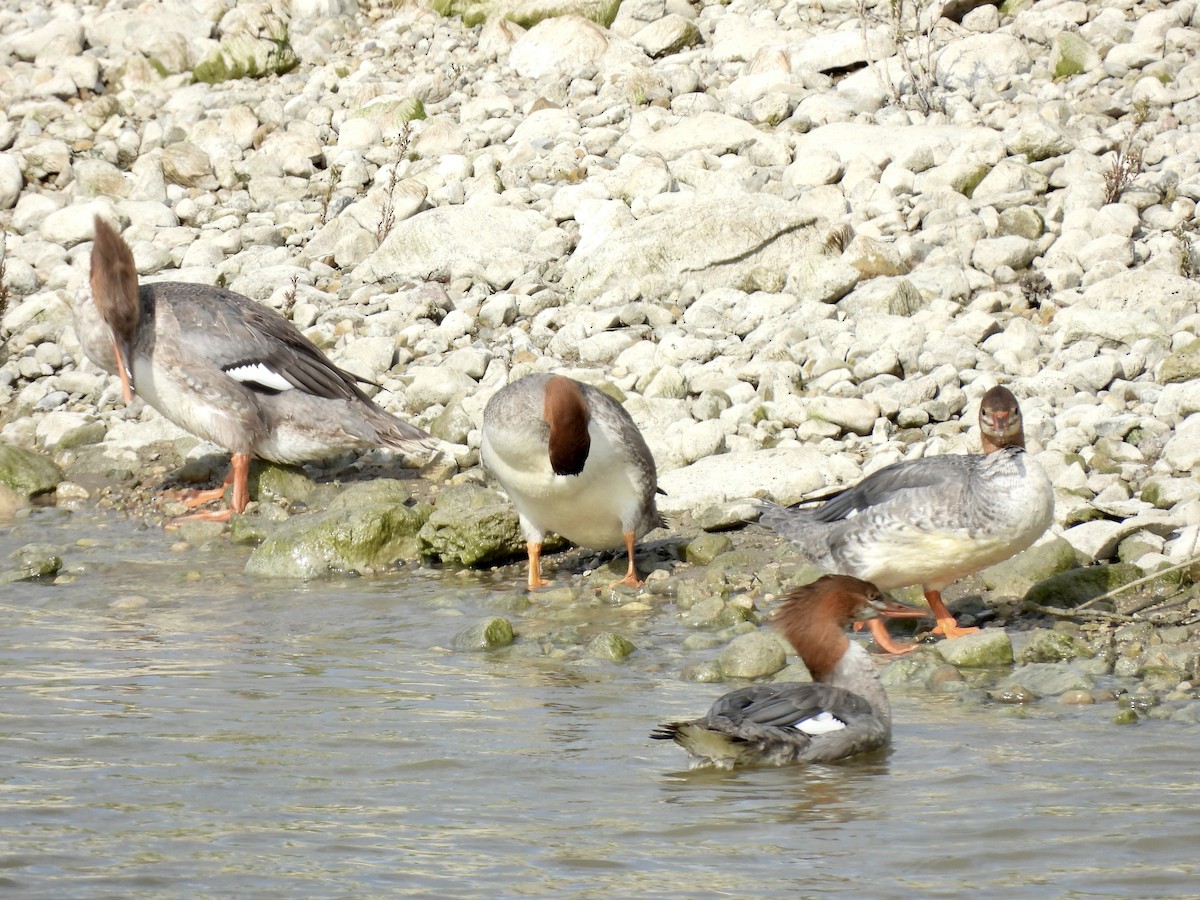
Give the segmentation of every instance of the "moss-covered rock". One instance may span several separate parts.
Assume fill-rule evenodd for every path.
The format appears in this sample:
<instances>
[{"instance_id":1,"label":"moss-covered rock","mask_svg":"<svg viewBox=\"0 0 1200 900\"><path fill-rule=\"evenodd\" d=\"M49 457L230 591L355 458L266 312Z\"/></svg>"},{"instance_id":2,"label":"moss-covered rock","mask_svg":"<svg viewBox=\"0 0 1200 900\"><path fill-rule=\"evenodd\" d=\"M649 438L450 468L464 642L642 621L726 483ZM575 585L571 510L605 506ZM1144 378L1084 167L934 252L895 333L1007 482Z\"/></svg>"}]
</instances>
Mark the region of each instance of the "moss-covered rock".
<instances>
[{"instance_id":1,"label":"moss-covered rock","mask_svg":"<svg viewBox=\"0 0 1200 900\"><path fill-rule=\"evenodd\" d=\"M398 131L405 123L415 120L423 120L427 117L424 106L420 98L406 97L383 97L375 100L365 106L351 112L348 118L366 118L377 122L385 134Z\"/></svg>"},{"instance_id":2,"label":"moss-covered rock","mask_svg":"<svg viewBox=\"0 0 1200 900\"><path fill-rule=\"evenodd\" d=\"M568 15L581 16L607 28L613 23L620 6L620 0L432 0L431 7L442 15L460 17L467 26L478 25L489 19L501 17L528 29L545 19Z\"/></svg>"},{"instance_id":3,"label":"moss-covered rock","mask_svg":"<svg viewBox=\"0 0 1200 900\"><path fill-rule=\"evenodd\" d=\"M54 575L62 568L62 559L55 547L44 544L28 544L19 548L10 555L13 564L0 571L0 584Z\"/></svg>"},{"instance_id":4,"label":"moss-covered rock","mask_svg":"<svg viewBox=\"0 0 1200 900\"><path fill-rule=\"evenodd\" d=\"M1011 665L1014 658L1012 643L1006 631L998 628L990 628L962 637L939 642L935 646L935 651L946 662L960 668L976 668Z\"/></svg>"},{"instance_id":5,"label":"moss-covered rock","mask_svg":"<svg viewBox=\"0 0 1200 900\"><path fill-rule=\"evenodd\" d=\"M1108 565L1099 565L1069 570L1039 581L1025 594L1024 603L1061 608L1072 608L1140 578L1143 572L1133 564L1119 563Z\"/></svg>"},{"instance_id":6,"label":"moss-covered rock","mask_svg":"<svg viewBox=\"0 0 1200 900\"><path fill-rule=\"evenodd\" d=\"M275 529L252 554L246 565L247 574L269 577L311 578L337 573L378 571L401 561L418 559L421 553L418 534L433 510L427 504L411 504L409 490L402 482L380 479L351 486L336 498L326 511L295 516Z\"/></svg>"},{"instance_id":7,"label":"moss-covered rock","mask_svg":"<svg viewBox=\"0 0 1200 900\"><path fill-rule=\"evenodd\" d=\"M757 630L737 637L721 652L718 661L721 671L725 678L738 678L753 679L775 674L786 666L786 652L783 641L773 630Z\"/></svg>"},{"instance_id":8,"label":"moss-covered rock","mask_svg":"<svg viewBox=\"0 0 1200 900\"><path fill-rule=\"evenodd\" d=\"M1068 633L1044 629L1037 629L1028 633L1026 641L1016 656L1021 663L1041 663L1065 661L1080 658L1091 658L1096 653L1087 643Z\"/></svg>"},{"instance_id":9,"label":"moss-covered rock","mask_svg":"<svg viewBox=\"0 0 1200 900\"><path fill-rule=\"evenodd\" d=\"M1077 567L1077 555L1071 544L1059 536L1044 541L980 573L980 580L990 592L1009 597L1023 597L1037 582Z\"/></svg>"},{"instance_id":10,"label":"moss-covered rock","mask_svg":"<svg viewBox=\"0 0 1200 900\"><path fill-rule=\"evenodd\" d=\"M684 556L686 561L694 565L704 566L709 564L719 555L732 549L733 543L729 535L716 533L702 533L688 542L684 549Z\"/></svg>"},{"instance_id":11,"label":"moss-covered rock","mask_svg":"<svg viewBox=\"0 0 1200 900\"><path fill-rule=\"evenodd\" d=\"M1098 51L1076 32L1063 30L1055 37L1051 51L1050 65L1055 79L1064 79L1090 71L1100 66L1101 60Z\"/></svg>"},{"instance_id":12,"label":"moss-covered rock","mask_svg":"<svg viewBox=\"0 0 1200 900\"><path fill-rule=\"evenodd\" d=\"M441 560L471 566L485 565L517 557L525 552L525 542L520 532L517 514L509 501L496 491L476 485L464 484L445 489L438 497L435 508L419 534L421 553ZM547 541L547 548L552 549L553 545Z\"/></svg>"},{"instance_id":13,"label":"moss-covered rock","mask_svg":"<svg viewBox=\"0 0 1200 900\"><path fill-rule=\"evenodd\" d=\"M880 674L881 680L886 687L910 689L923 688L928 686L935 672L945 664L942 658L933 651L920 646L915 652L901 657L884 668Z\"/></svg>"},{"instance_id":14,"label":"moss-covered rock","mask_svg":"<svg viewBox=\"0 0 1200 900\"><path fill-rule=\"evenodd\" d=\"M11 444L0 443L0 484L4 484L18 494L28 498L53 491L64 478L63 473L55 463L46 457L39 454Z\"/></svg>"},{"instance_id":15,"label":"moss-covered rock","mask_svg":"<svg viewBox=\"0 0 1200 900\"><path fill-rule=\"evenodd\" d=\"M262 501L276 501L286 503L309 503L318 486L305 472L301 467L274 463L263 460L253 460L251 467L249 481L250 497Z\"/></svg>"},{"instance_id":16,"label":"moss-covered rock","mask_svg":"<svg viewBox=\"0 0 1200 900\"><path fill-rule=\"evenodd\" d=\"M516 637L511 623L506 617L496 616L479 621L459 631L453 639L453 646L456 650L477 652L502 648L511 645Z\"/></svg>"},{"instance_id":17,"label":"moss-covered rock","mask_svg":"<svg viewBox=\"0 0 1200 900\"><path fill-rule=\"evenodd\" d=\"M1194 341L1169 354L1159 366L1158 381L1163 384L1180 383L1186 382L1200 377L1200 341Z\"/></svg>"},{"instance_id":18,"label":"moss-covered rock","mask_svg":"<svg viewBox=\"0 0 1200 900\"><path fill-rule=\"evenodd\" d=\"M591 640L584 649L587 657L615 662L620 662L636 650L635 645L624 637L614 632L603 632Z\"/></svg>"},{"instance_id":19,"label":"moss-covered rock","mask_svg":"<svg viewBox=\"0 0 1200 900\"><path fill-rule=\"evenodd\" d=\"M268 37L241 32L226 37L215 52L193 68L193 77L196 81L213 84L244 78L255 78L285 74L296 68L300 61L289 41L286 25L280 21Z\"/></svg>"}]
</instances>

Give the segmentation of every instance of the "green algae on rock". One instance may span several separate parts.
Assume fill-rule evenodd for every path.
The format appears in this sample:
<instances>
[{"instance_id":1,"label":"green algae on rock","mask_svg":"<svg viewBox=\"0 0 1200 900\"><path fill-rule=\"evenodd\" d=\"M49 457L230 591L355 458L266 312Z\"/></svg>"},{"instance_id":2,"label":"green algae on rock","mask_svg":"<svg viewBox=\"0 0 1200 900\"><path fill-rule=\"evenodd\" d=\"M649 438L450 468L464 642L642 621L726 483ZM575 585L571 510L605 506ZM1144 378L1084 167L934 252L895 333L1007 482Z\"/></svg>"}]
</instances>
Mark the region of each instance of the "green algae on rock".
<instances>
[{"instance_id":1,"label":"green algae on rock","mask_svg":"<svg viewBox=\"0 0 1200 900\"><path fill-rule=\"evenodd\" d=\"M620 662L636 650L636 646L624 637L614 632L608 631L598 635L587 644L584 652L587 657L615 662Z\"/></svg>"},{"instance_id":2,"label":"green algae on rock","mask_svg":"<svg viewBox=\"0 0 1200 900\"><path fill-rule=\"evenodd\" d=\"M38 453L7 443L0 443L0 482L26 498L32 497L53 491L64 478L62 471L53 461Z\"/></svg>"},{"instance_id":3,"label":"green algae on rock","mask_svg":"<svg viewBox=\"0 0 1200 900\"><path fill-rule=\"evenodd\" d=\"M1022 663L1046 663L1093 657L1096 652L1088 644L1072 634L1046 629L1036 629L1028 633L1026 642L1017 654L1017 659Z\"/></svg>"},{"instance_id":4,"label":"green algae on rock","mask_svg":"<svg viewBox=\"0 0 1200 900\"><path fill-rule=\"evenodd\" d=\"M775 674L785 667L787 655L783 641L775 632L767 630L758 630L738 636L727 645L719 656L718 661L720 669L725 678L743 678L748 679L759 678Z\"/></svg>"},{"instance_id":5,"label":"green algae on rock","mask_svg":"<svg viewBox=\"0 0 1200 900\"><path fill-rule=\"evenodd\" d=\"M196 81L211 84L244 78L257 78L288 73L299 66L300 61L290 43L286 25L280 22L270 36L257 36L244 31L225 38L215 52L194 67L192 75Z\"/></svg>"},{"instance_id":6,"label":"green algae on rock","mask_svg":"<svg viewBox=\"0 0 1200 900\"><path fill-rule=\"evenodd\" d=\"M0 584L55 575L62 568L62 559L55 547L44 544L27 544L12 553L11 558L14 564L0 571Z\"/></svg>"},{"instance_id":7,"label":"green algae on rock","mask_svg":"<svg viewBox=\"0 0 1200 900\"><path fill-rule=\"evenodd\" d=\"M620 0L432 0L431 7L442 15L460 17L466 26L474 26L494 18L504 18L527 29L546 19L569 15L580 16L606 28L612 24L620 7Z\"/></svg>"},{"instance_id":8,"label":"green algae on rock","mask_svg":"<svg viewBox=\"0 0 1200 900\"><path fill-rule=\"evenodd\" d=\"M1077 567L1076 550L1065 540L1057 536L1040 542L1020 553L982 571L979 576L983 584L990 592L1011 597L1022 597L1038 582Z\"/></svg>"},{"instance_id":9,"label":"green algae on rock","mask_svg":"<svg viewBox=\"0 0 1200 900\"><path fill-rule=\"evenodd\" d=\"M1014 657L1011 639L1005 630L997 628L991 628L951 640L941 641L934 645L935 652L946 662L959 667L976 668L1012 665Z\"/></svg>"},{"instance_id":10,"label":"green algae on rock","mask_svg":"<svg viewBox=\"0 0 1200 900\"><path fill-rule=\"evenodd\" d=\"M510 502L495 490L470 484L449 487L438 495L436 505L419 535L421 555L470 566L484 565L516 557L525 552L525 542L520 532L517 515Z\"/></svg>"},{"instance_id":11,"label":"green algae on rock","mask_svg":"<svg viewBox=\"0 0 1200 900\"><path fill-rule=\"evenodd\" d=\"M506 618L497 616L488 618L475 623L461 630L455 635L452 644L457 651L483 651L502 648L511 645L514 640L514 632L511 622Z\"/></svg>"},{"instance_id":12,"label":"green algae on rock","mask_svg":"<svg viewBox=\"0 0 1200 900\"><path fill-rule=\"evenodd\" d=\"M421 550L417 535L433 510L426 504L411 504L408 488L401 482L388 478L353 485L337 497L326 511L295 516L275 529L250 556L245 569L247 574L268 577L311 578L338 573L379 571L399 562L419 559Z\"/></svg>"},{"instance_id":13,"label":"green algae on rock","mask_svg":"<svg viewBox=\"0 0 1200 900\"><path fill-rule=\"evenodd\" d=\"M1026 594L1023 602L1028 605L1062 608L1073 608L1141 578L1142 570L1133 564L1119 563L1074 569L1049 577L1035 584Z\"/></svg>"}]
</instances>

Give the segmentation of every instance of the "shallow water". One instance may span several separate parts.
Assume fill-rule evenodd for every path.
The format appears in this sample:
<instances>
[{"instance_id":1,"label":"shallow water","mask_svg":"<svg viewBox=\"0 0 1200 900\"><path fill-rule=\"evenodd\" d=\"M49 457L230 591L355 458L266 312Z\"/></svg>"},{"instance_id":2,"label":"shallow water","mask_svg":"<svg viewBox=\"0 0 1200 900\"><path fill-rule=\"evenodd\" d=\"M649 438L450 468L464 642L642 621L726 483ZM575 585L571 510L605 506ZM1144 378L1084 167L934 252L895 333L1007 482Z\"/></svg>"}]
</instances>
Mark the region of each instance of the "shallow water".
<instances>
[{"instance_id":1,"label":"shallow water","mask_svg":"<svg viewBox=\"0 0 1200 900\"><path fill-rule=\"evenodd\" d=\"M187 551L173 550L174 535L102 514L41 510L0 530L0 563L21 544L45 540L61 548L67 574L57 582L0 585L4 635L0 643L0 891L20 897L447 897L466 896L575 897L1156 897L1200 895L1199 726L1152 720L1128 728L1111 725L1113 706L967 709L944 697L895 696L896 735L892 753L845 766L689 773L682 750L646 737L657 722L701 713L722 688L678 682L680 628L669 608L635 617L601 604L587 618L628 635L640 648L624 666L549 657L526 649L544 628L590 628L539 608L511 616L526 642L490 655L449 650L456 631L493 610L506 591L481 574L423 573L301 584L252 580L240 574L247 551L219 540Z\"/></svg>"}]
</instances>

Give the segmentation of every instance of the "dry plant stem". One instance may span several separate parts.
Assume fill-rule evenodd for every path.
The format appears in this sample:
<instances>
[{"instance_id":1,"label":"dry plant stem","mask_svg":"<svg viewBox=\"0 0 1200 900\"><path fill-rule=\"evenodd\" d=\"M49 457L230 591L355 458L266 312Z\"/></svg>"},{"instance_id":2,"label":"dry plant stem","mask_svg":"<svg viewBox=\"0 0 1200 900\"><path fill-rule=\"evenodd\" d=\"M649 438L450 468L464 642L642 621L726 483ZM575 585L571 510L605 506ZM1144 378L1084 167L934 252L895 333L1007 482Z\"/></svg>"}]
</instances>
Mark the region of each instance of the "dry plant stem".
<instances>
[{"instance_id":1,"label":"dry plant stem","mask_svg":"<svg viewBox=\"0 0 1200 900\"><path fill-rule=\"evenodd\" d=\"M1113 589L1103 594L1091 599L1080 605L1077 609L1087 609L1099 603L1112 598L1131 589L1138 587L1168 573L1191 567L1200 561L1200 556L1194 556L1182 562L1160 570Z\"/></svg>"}]
</instances>

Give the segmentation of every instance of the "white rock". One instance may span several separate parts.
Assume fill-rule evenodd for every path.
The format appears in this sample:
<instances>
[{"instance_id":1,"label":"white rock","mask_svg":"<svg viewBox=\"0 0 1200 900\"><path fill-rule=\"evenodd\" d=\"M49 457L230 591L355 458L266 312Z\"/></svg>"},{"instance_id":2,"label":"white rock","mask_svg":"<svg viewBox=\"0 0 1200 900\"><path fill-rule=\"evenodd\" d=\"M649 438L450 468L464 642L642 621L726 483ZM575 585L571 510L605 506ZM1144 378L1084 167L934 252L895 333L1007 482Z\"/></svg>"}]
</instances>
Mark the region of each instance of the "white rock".
<instances>
[{"instance_id":1,"label":"white rock","mask_svg":"<svg viewBox=\"0 0 1200 900\"><path fill-rule=\"evenodd\" d=\"M670 162L699 149L717 155L740 152L751 164L764 166L788 164L792 159L791 152L782 141L756 128L748 122L724 114L703 112L657 131L633 144L629 151L643 156L658 155Z\"/></svg>"},{"instance_id":2,"label":"white rock","mask_svg":"<svg viewBox=\"0 0 1200 900\"><path fill-rule=\"evenodd\" d=\"M1032 60L1024 44L1015 36L1002 32L974 35L952 41L938 54L936 66L940 82L949 90L975 90L991 86L994 82L1028 72L1032 65Z\"/></svg>"},{"instance_id":3,"label":"white rock","mask_svg":"<svg viewBox=\"0 0 1200 900\"><path fill-rule=\"evenodd\" d=\"M0 157L0 209L10 209L16 204L24 184L20 163L16 157L9 153L2 153Z\"/></svg>"},{"instance_id":4,"label":"white rock","mask_svg":"<svg viewBox=\"0 0 1200 900\"><path fill-rule=\"evenodd\" d=\"M482 278L496 288L507 287L518 275L534 267L522 248L528 248L541 231L550 225L549 220L534 211L499 208L440 207L420 213L396 224L381 246L359 268L360 277L378 279L404 277L425 278L441 273L453 278Z\"/></svg>"},{"instance_id":5,"label":"white rock","mask_svg":"<svg viewBox=\"0 0 1200 900\"><path fill-rule=\"evenodd\" d=\"M476 381L463 372L439 366L410 366L406 371L406 377L412 378L405 392L405 402L410 411L419 412L435 405L446 405L459 398L474 392L477 388Z\"/></svg>"},{"instance_id":6,"label":"white rock","mask_svg":"<svg viewBox=\"0 0 1200 900\"><path fill-rule=\"evenodd\" d=\"M604 28L580 16L568 15L543 19L517 40L509 53L509 63L521 78L537 79L570 73L598 60L608 49L609 39Z\"/></svg>"},{"instance_id":7,"label":"white rock","mask_svg":"<svg viewBox=\"0 0 1200 900\"><path fill-rule=\"evenodd\" d=\"M694 511L712 505L755 498L769 498L785 504L792 503L833 484L852 482L862 475L856 466L838 456L828 456L813 447L803 446L724 454L701 459L689 465L661 473L658 481L665 494L658 502L659 508L668 515Z\"/></svg>"},{"instance_id":8,"label":"white rock","mask_svg":"<svg viewBox=\"0 0 1200 900\"><path fill-rule=\"evenodd\" d=\"M751 195L695 203L633 222L613 232L606 240L579 246L566 265L565 276L577 299L590 300L610 290L620 290L630 297L660 295L689 277L705 288L729 285L741 286L748 277L770 279L773 272L782 273L793 260L815 253L816 234L808 227L814 220L784 201L764 195ZM782 276L774 290L784 287Z\"/></svg>"},{"instance_id":9,"label":"white rock","mask_svg":"<svg viewBox=\"0 0 1200 900\"><path fill-rule=\"evenodd\" d=\"M990 274L995 272L1000 266L1006 266L1014 270L1025 269L1040 254L1037 243L1026 238L1014 235L984 239L976 244L971 260L974 267Z\"/></svg>"},{"instance_id":10,"label":"white rock","mask_svg":"<svg viewBox=\"0 0 1200 900\"><path fill-rule=\"evenodd\" d=\"M1173 435L1163 448L1162 458L1175 472L1195 475L1200 473L1200 414L1192 414L1177 425Z\"/></svg>"},{"instance_id":11,"label":"white rock","mask_svg":"<svg viewBox=\"0 0 1200 900\"><path fill-rule=\"evenodd\" d=\"M115 219L113 205L107 199L96 199L86 203L70 206L48 214L40 223L39 231L43 238L52 243L68 247L92 239L95 217L99 216L111 222Z\"/></svg>"}]
</instances>

